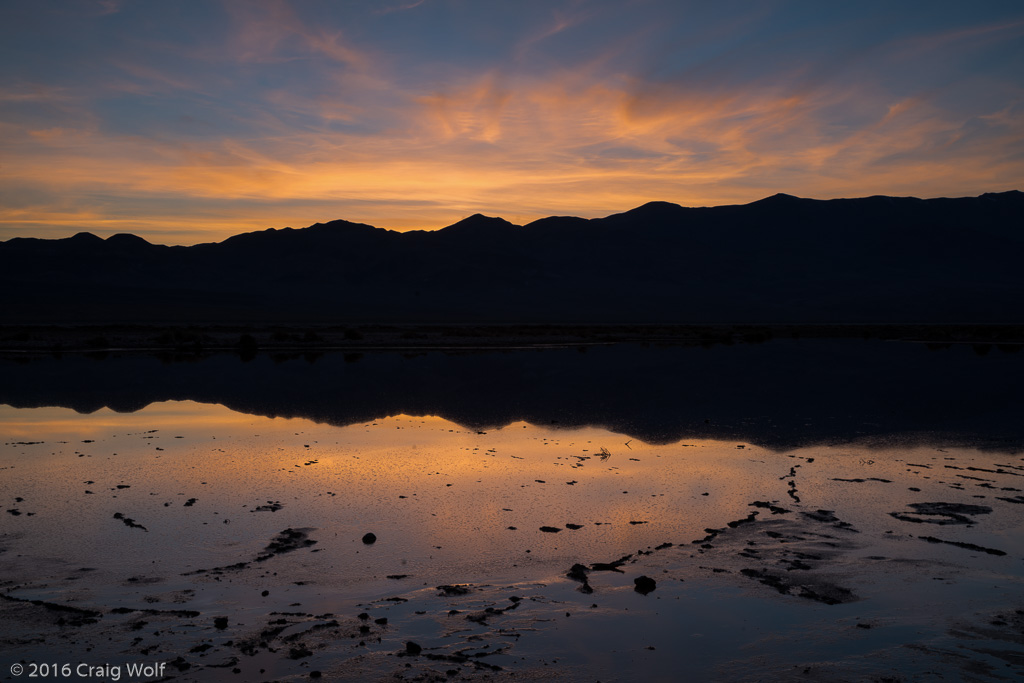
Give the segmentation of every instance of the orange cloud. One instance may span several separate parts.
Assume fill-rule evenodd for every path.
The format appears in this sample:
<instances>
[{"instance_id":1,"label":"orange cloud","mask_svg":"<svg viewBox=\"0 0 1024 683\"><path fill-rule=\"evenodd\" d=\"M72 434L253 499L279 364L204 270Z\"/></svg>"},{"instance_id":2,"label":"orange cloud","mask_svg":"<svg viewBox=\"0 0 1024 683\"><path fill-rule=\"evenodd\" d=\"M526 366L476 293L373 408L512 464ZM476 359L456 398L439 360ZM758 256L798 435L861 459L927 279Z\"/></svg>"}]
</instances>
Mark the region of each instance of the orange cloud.
<instances>
[{"instance_id":1,"label":"orange cloud","mask_svg":"<svg viewBox=\"0 0 1024 683\"><path fill-rule=\"evenodd\" d=\"M596 80L586 70L557 72L541 80L492 72L469 76L443 90L382 99L374 112L390 124L375 130L346 131L333 123L360 124L368 113L342 96L296 97L271 90L265 98L282 109L244 114L254 133L184 143L173 138L115 135L91 124L78 128L5 125L0 183L29 187L63 201L8 207L0 215L6 237L24 233L25 226L68 226L100 232L151 231L177 243L221 239L234 232L344 218L395 229L443 227L473 212L497 214L519 223L554 214L602 216L657 199L695 205L747 202L778 191L824 198L882 193L929 196L1009 189L1023 178L1021 162L1006 152L1024 138L1024 117L1013 106L976 117L955 116L931 102L927 94L890 101L868 86L794 91L783 86L701 89L649 84L620 76ZM111 198L149 198L145 216L113 212ZM833 112L855 105L859 121L846 127L837 124ZM299 127L282 119L281 111L319 123ZM366 76L382 94L379 76Z\"/></svg>"}]
</instances>

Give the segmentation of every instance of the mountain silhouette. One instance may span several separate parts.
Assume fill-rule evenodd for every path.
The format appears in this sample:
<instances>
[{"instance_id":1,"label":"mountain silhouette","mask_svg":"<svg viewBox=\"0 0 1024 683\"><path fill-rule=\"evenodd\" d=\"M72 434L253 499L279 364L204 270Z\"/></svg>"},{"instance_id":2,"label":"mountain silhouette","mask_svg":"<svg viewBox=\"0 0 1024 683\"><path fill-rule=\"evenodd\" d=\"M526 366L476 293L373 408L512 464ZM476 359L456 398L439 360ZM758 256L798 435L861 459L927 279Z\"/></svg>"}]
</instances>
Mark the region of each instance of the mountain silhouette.
<instances>
[{"instance_id":1,"label":"mountain silhouette","mask_svg":"<svg viewBox=\"0 0 1024 683\"><path fill-rule=\"evenodd\" d=\"M272 229L235 235L221 242L182 246L159 246L134 235L120 234L103 239L87 232L56 240L16 238L0 243L0 316L7 323L304 322L597 322L620 323L778 322L1021 322L1024 309L1024 193L1013 191L968 198L923 199L881 196L817 201L780 194L744 205L694 208L656 201L606 218L547 217L522 226L479 213L440 230L399 233L341 219L300 229Z\"/></svg>"}]
</instances>

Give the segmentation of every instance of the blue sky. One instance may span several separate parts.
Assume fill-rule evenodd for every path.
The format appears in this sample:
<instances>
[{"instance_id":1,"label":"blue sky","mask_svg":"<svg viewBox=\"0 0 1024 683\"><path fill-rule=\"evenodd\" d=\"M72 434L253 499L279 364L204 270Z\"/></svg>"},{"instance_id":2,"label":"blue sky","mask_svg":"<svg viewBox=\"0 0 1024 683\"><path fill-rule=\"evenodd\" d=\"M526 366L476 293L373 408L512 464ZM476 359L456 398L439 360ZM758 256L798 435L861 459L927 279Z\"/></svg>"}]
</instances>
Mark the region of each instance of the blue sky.
<instances>
[{"instance_id":1,"label":"blue sky","mask_svg":"<svg viewBox=\"0 0 1024 683\"><path fill-rule=\"evenodd\" d=\"M521 223L548 215L604 216L655 199L696 206L742 203L780 192L819 198L872 195L957 196L1024 188L1024 5L1018 2L808 2L516 1L388 0L377 2L44 0L0 3L0 240L15 236L62 237L85 229L101 235L132 231L160 244L218 240L236 232L343 218L395 229L440 228L478 211Z\"/></svg>"}]
</instances>

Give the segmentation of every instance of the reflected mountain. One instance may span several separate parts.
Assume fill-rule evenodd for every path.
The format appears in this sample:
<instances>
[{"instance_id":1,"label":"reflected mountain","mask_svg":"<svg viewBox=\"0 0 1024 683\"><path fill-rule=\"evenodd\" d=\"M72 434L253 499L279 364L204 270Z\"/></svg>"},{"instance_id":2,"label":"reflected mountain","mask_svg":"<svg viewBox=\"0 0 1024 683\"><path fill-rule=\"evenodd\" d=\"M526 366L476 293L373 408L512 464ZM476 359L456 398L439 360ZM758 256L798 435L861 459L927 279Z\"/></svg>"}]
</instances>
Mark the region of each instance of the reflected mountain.
<instances>
[{"instance_id":1,"label":"reflected mountain","mask_svg":"<svg viewBox=\"0 0 1024 683\"><path fill-rule=\"evenodd\" d=\"M86 413L105 407L121 412L138 410L155 401L184 400L222 404L239 412L272 417L299 417L336 425L348 425L396 414L437 415L474 429L488 429L519 421L570 428L587 425L602 426L632 438L659 443L694 438L728 439L782 449L811 444L835 444L865 439L903 439L1013 450L1024 444L1024 391L1024 353L1014 353L1020 346L954 344L941 347L874 340L782 340L708 348L627 344L534 350L449 351L341 353L291 357L260 354L246 360L234 353L213 354L175 363L147 354L112 354L101 360L77 353L17 361L1 358L0 402L17 407L62 406Z\"/></svg>"},{"instance_id":2,"label":"reflected mountain","mask_svg":"<svg viewBox=\"0 0 1024 683\"><path fill-rule=\"evenodd\" d=\"M441 230L400 233L340 220L298 229L267 230L237 235L218 243L168 247L127 234L102 239L87 232L59 240L16 238L0 243L0 289L17 295L0 297L0 319L8 323L329 322L537 322L550 323L869 322L1021 322L1024 284L1020 255L1024 249L1024 193L1012 191L957 199L874 197L822 201L779 195L745 205L695 208L657 201L605 218L548 217L523 226L477 214Z\"/></svg>"}]
</instances>

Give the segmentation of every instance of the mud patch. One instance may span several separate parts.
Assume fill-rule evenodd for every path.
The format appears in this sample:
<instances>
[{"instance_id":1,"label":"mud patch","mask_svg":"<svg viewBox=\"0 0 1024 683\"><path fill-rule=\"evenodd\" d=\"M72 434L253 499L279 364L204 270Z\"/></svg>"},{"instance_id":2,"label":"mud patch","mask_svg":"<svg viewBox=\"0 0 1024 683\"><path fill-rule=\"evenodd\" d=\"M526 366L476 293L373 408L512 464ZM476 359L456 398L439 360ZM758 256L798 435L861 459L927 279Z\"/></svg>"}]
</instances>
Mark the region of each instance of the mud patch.
<instances>
[{"instance_id":1,"label":"mud patch","mask_svg":"<svg viewBox=\"0 0 1024 683\"><path fill-rule=\"evenodd\" d=\"M890 516L905 522L934 524L939 525L965 525L970 526L976 523L972 516L992 513L992 508L988 506L940 502L927 502L923 503L910 503L907 507L912 508L912 512L890 512Z\"/></svg>"}]
</instances>

